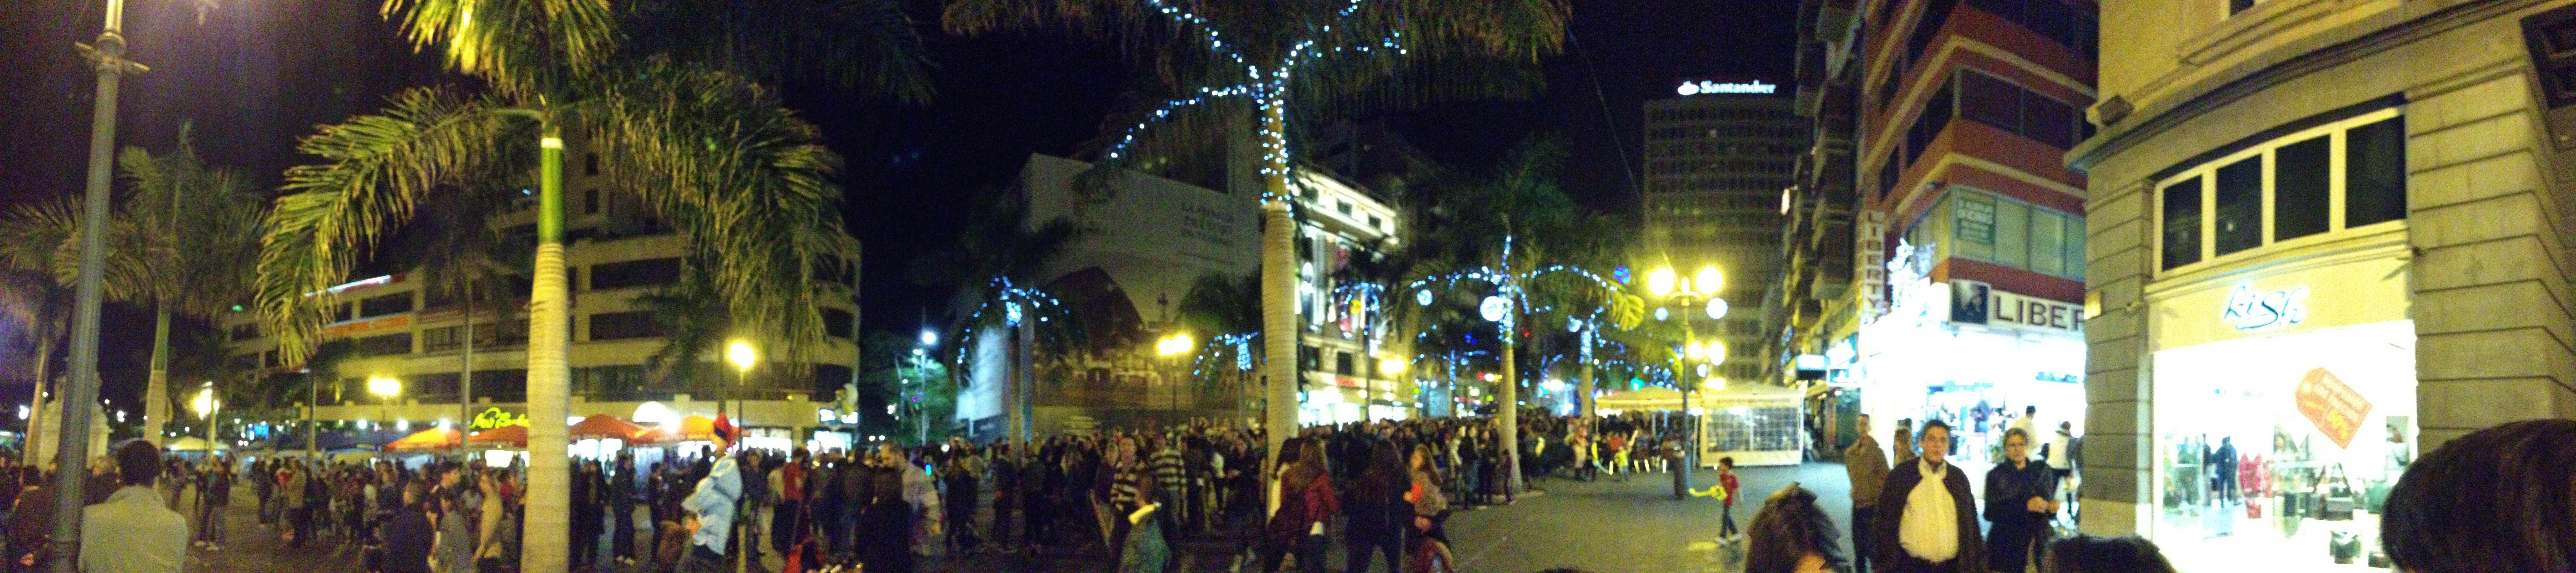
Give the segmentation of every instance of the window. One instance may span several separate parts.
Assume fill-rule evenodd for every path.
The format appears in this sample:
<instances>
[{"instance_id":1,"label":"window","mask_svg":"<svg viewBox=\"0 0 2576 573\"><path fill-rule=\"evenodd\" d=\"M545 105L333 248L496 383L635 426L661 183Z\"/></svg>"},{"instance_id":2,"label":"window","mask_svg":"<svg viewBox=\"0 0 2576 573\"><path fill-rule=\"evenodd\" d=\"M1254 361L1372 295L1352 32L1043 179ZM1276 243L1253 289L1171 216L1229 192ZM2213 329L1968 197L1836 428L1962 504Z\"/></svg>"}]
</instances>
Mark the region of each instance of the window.
<instances>
[{"instance_id":1,"label":"window","mask_svg":"<svg viewBox=\"0 0 2576 573\"><path fill-rule=\"evenodd\" d=\"M341 304L339 305L334 305L334 322L343 322L355 319L354 311L357 305L353 304Z\"/></svg>"},{"instance_id":2,"label":"window","mask_svg":"<svg viewBox=\"0 0 2576 573\"><path fill-rule=\"evenodd\" d=\"M1957 74L1959 116L2062 149L2073 146L2077 134L2075 124L2080 123L2075 107L1988 74L1971 70L1963 70Z\"/></svg>"},{"instance_id":3,"label":"window","mask_svg":"<svg viewBox=\"0 0 2576 573\"><path fill-rule=\"evenodd\" d=\"M1299 367L1301 371L1315 371L1321 369L1321 352L1319 348L1314 346L1301 346L1298 354Z\"/></svg>"},{"instance_id":4,"label":"window","mask_svg":"<svg viewBox=\"0 0 2576 573\"><path fill-rule=\"evenodd\" d=\"M1917 118L1908 128L1905 148L1906 164L1910 165L1919 158L1932 141L1946 128L1954 113L1952 88L1945 82L1940 90L1933 95Z\"/></svg>"},{"instance_id":5,"label":"window","mask_svg":"<svg viewBox=\"0 0 2576 573\"><path fill-rule=\"evenodd\" d=\"M407 354L411 354L413 335L408 332L404 332L356 339L355 350L359 356L377 356Z\"/></svg>"},{"instance_id":6,"label":"window","mask_svg":"<svg viewBox=\"0 0 2576 573\"><path fill-rule=\"evenodd\" d=\"M358 303L358 318L368 318L413 311L413 297L411 292L403 292L364 299Z\"/></svg>"},{"instance_id":7,"label":"window","mask_svg":"<svg viewBox=\"0 0 2576 573\"><path fill-rule=\"evenodd\" d=\"M2063 278L2080 279L2084 263L2081 239L2084 217L1970 189L1956 188L1928 214L1926 221L1909 234L1908 240L1918 245L1929 243L1942 251L1933 256L1970 259Z\"/></svg>"},{"instance_id":8,"label":"window","mask_svg":"<svg viewBox=\"0 0 2576 573\"><path fill-rule=\"evenodd\" d=\"M1892 157L1882 162L1879 175L1879 193L1878 198L1882 198L1892 195L1897 184L1899 172L1897 163Z\"/></svg>"},{"instance_id":9,"label":"window","mask_svg":"<svg viewBox=\"0 0 2576 573\"><path fill-rule=\"evenodd\" d=\"M572 392L593 401L628 401L644 393L648 378L645 368L640 365L608 365L572 369Z\"/></svg>"},{"instance_id":10,"label":"window","mask_svg":"<svg viewBox=\"0 0 2576 573\"><path fill-rule=\"evenodd\" d=\"M600 165L598 153L585 153L584 160L584 169L585 175L592 176L596 176L600 174Z\"/></svg>"},{"instance_id":11,"label":"window","mask_svg":"<svg viewBox=\"0 0 2576 573\"><path fill-rule=\"evenodd\" d=\"M2176 166L2160 182L2161 267L2168 270L2289 240L2406 218L2404 118L2392 107L2337 120L2327 120L2267 141L2241 143L2202 155L2199 163ZM2342 163L2343 177L2334 177L2335 164Z\"/></svg>"},{"instance_id":12,"label":"window","mask_svg":"<svg viewBox=\"0 0 2576 573\"><path fill-rule=\"evenodd\" d=\"M2227 0L2228 14L2232 16L2249 10L2258 3L2259 0Z\"/></svg>"},{"instance_id":13,"label":"window","mask_svg":"<svg viewBox=\"0 0 2576 573\"><path fill-rule=\"evenodd\" d=\"M1385 227L1381 218L1374 215L1368 216L1368 227L1372 229L1383 230L1387 230Z\"/></svg>"},{"instance_id":14,"label":"window","mask_svg":"<svg viewBox=\"0 0 2576 573\"><path fill-rule=\"evenodd\" d=\"M2347 132L2345 227L2351 227L2403 219L2407 214L2405 164L2405 132L2402 115L2354 128Z\"/></svg>"},{"instance_id":15,"label":"window","mask_svg":"<svg viewBox=\"0 0 2576 573\"><path fill-rule=\"evenodd\" d=\"M2325 232L2330 225L2330 136L2318 136L2305 141L2285 146L2275 152L2274 175L2274 201L2277 212L2274 222L2274 240L2286 240Z\"/></svg>"},{"instance_id":16,"label":"window","mask_svg":"<svg viewBox=\"0 0 2576 573\"><path fill-rule=\"evenodd\" d=\"M831 308L826 308L821 310L821 319L826 330L827 336L846 339L850 338L852 330L852 313L846 310Z\"/></svg>"},{"instance_id":17,"label":"window","mask_svg":"<svg viewBox=\"0 0 2576 573\"><path fill-rule=\"evenodd\" d=\"M666 335L669 329L648 311L631 311L625 312L593 314L589 316L590 325L589 340L596 341L657 337Z\"/></svg>"},{"instance_id":18,"label":"window","mask_svg":"<svg viewBox=\"0 0 2576 573\"><path fill-rule=\"evenodd\" d=\"M681 260L677 258L661 258L592 265L590 273L590 290L600 290L669 284L677 281L681 272Z\"/></svg>"},{"instance_id":19,"label":"window","mask_svg":"<svg viewBox=\"0 0 2576 573\"><path fill-rule=\"evenodd\" d=\"M589 189L584 192L583 214L595 214L599 212L601 207L601 195L599 189Z\"/></svg>"},{"instance_id":20,"label":"window","mask_svg":"<svg viewBox=\"0 0 2576 573\"><path fill-rule=\"evenodd\" d=\"M456 350L461 344L462 326L445 327L421 330L422 340L422 353L436 353Z\"/></svg>"},{"instance_id":21,"label":"window","mask_svg":"<svg viewBox=\"0 0 2576 573\"><path fill-rule=\"evenodd\" d=\"M1337 200L1337 210L1342 214L1347 216L1353 214L1353 208L1351 204L1345 201L1341 201Z\"/></svg>"},{"instance_id":22,"label":"window","mask_svg":"<svg viewBox=\"0 0 2576 573\"><path fill-rule=\"evenodd\" d=\"M1356 375L1354 354L1349 352L1337 352L1336 357L1334 370L1336 374L1346 376L1352 376Z\"/></svg>"},{"instance_id":23,"label":"window","mask_svg":"<svg viewBox=\"0 0 2576 573\"><path fill-rule=\"evenodd\" d=\"M2015 23L2055 42L2079 52L2091 60L2096 49L2098 24L2097 17L2062 0L1967 0L1972 7ZM2250 0L2228 0L2232 2L2250 2Z\"/></svg>"},{"instance_id":24,"label":"window","mask_svg":"<svg viewBox=\"0 0 2576 573\"><path fill-rule=\"evenodd\" d=\"M2216 228L2213 240L2217 257L2259 246L2263 243L2262 226L2262 189L2261 158L2258 154L2219 168L2215 174L2215 211L2211 214Z\"/></svg>"},{"instance_id":25,"label":"window","mask_svg":"<svg viewBox=\"0 0 2576 573\"><path fill-rule=\"evenodd\" d=\"M479 349L521 346L526 344L529 336L527 319L514 319L488 323L477 323L474 334L475 348Z\"/></svg>"},{"instance_id":26,"label":"window","mask_svg":"<svg viewBox=\"0 0 2576 573\"><path fill-rule=\"evenodd\" d=\"M2201 181L2196 177L2165 186L2160 192L2162 206L2161 213L2163 234L2162 245L2162 267L2168 270L2196 262L2200 259L2200 217Z\"/></svg>"}]
</instances>

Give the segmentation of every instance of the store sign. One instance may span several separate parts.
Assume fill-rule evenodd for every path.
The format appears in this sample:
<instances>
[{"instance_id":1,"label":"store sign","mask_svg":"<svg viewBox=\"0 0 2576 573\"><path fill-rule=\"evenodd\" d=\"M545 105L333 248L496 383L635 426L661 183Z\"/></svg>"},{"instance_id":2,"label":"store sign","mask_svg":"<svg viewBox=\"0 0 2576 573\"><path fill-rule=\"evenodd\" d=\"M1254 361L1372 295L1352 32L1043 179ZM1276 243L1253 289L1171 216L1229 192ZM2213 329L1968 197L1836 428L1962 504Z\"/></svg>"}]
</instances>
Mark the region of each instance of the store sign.
<instances>
[{"instance_id":1,"label":"store sign","mask_svg":"<svg viewBox=\"0 0 2576 573\"><path fill-rule=\"evenodd\" d=\"M325 337L358 336L387 331L409 329L414 323L414 315L410 313L394 315L339 323L324 328L323 333Z\"/></svg>"},{"instance_id":2,"label":"store sign","mask_svg":"<svg viewBox=\"0 0 2576 573\"><path fill-rule=\"evenodd\" d=\"M1989 284L1977 281L1953 280L1952 286L1951 322L2053 332L2081 333L2083 324L2083 313L2080 305L2016 294L1992 288Z\"/></svg>"},{"instance_id":3,"label":"store sign","mask_svg":"<svg viewBox=\"0 0 2576 573\"><path fill-rule=\"evenodd\" d=\"M521 414L511 414L496 407L489 408L470 421L468 428L476 431L509 426L528 426L528 416Z\"/></svg>"},{"instance_id":4,"label":"store sign","mask_svg":"<svg viewBox=\"0 0 2576 573\"><path fill-rule=\"evenodd\" d=\"M1703 80L1682 82L1676 91L1679 95L1687 96L1706 94L1774 94L1778 85L1765 83L1759 80L1743 83L1724 83Z\"/></svg>"},{"instance_id":5,"label":"store sign","mask_svg":"<svg viewBox=\"0 0 2576 573\"><path fill-rule=\"evenodd\" d=\"M2306 319L2305 305L2309 292L2305 286L2266 292L2258 292L2240 284L2228 298L2221 320L2239 331L2300 324Z\"/></svg>"},{"instance_id":6,"label":"store sign","mask_svg":"<svg viewBox=\"0 0 2576 573\"><path fill-rule=\"evenodd\" d=\"M2297 410L2314 424L2317 429L2332 439L2339 448L2348 448L2355 433L2372 408L2372 404L2355 390L2324 368L2316 368L2307 372L2293 392Z\"/></svg>"},{"instance_id":7,"label":"store sign","mask_svg":"<svg viewBox=\"0 0 2576 573\"><path fill-rule=\"evenodd\" d=\"M1886 214L1864 208L1857 222L1856 243L1855 277L1860 295L1858 314L1864 323L1873 321L1888 308L1887 294L1888 274L1886 263L1885 240Z\"/></svg>"}]
</instances>

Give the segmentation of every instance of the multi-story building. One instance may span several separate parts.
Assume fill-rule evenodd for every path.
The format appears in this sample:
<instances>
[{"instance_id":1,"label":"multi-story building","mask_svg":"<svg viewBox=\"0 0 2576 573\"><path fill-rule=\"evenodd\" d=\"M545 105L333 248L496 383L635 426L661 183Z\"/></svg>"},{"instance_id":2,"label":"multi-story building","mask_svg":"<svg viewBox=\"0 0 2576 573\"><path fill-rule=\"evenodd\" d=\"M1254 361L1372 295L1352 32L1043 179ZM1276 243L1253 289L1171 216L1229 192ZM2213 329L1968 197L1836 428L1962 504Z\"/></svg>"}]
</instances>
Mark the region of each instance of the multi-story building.
<instances>
[{"instance_id":1,"label":"multi-story building","mask_svg":"<svg viewBox=\"0 0 2576 573\"><path fill-rule=\"evenodd\" d=\"M595 151L568 160L565 264L571 297L570 412L576 416L607 414L652 423L656 418L727 413L746 429L747 445L782 448L803 445L838 391L852 382L857 349L851 338L856 325L852 301L830 302L820 310L829 336L825 345L803 350L809 364L779 364L780 349L757 349L762 358L746 375L723 363L723 345L667 369L654 360L678 327L659 319L644 297L681 280L686 238L655 221L634 198L610 191ZM323 329L324 341L350 340L351 353L328 372L273 374L317 376L311 414L327 432L356 429L420 430L436 425L472 429L476 422L526 416L527 276L507 276L470 307L448 289L428 288L419 268L354 280L327 290L336 315ZM261 334L251 313L234 313L222 319L236 360L270 369L283 369L275 342ZM487 223L506 237L533 244L535 215L533 196L524 207ZM392 379L399 392L379 397L370 385L376 379Z\"/></svg>"},{"instance_id":2,"label":"multi-story building","mask_svg":"<svg viewBox=\"0 0 2576 573\"><path fill-rule=\"evenodd\" d=\"M1365 187L1350 183L1323 169L1299 169L1293 182L1301 223L1296 236L1300 336L1298 369L1302 378L1300 420L1304 423L1341 423L1379 419L1406 419L1418 405L1408 369L1389 372L1379 366L1384 358L1410 355L1396 347L1405 338L1392 333L1380 309L1391 300L1381 277L1369 276L1363 265L1380 260L1401 242L1399 215L1387 201Z\"/></svg>"},{"instance_id":3,"label":"multi-story building","mask_svg":"<svg viewBox=\"0 0 2576 573\"><path fill-rule=\"evenodd\" d=\"M2094 101L2095 7L2086 0L1880 0L1866 5L1857 48L1858 130L1853 154L1861 181L1856 185L1857 327L1853 335L1822 343L1821 363L1849 361L1846 394L1858 392L1858 405L1883 430L1905 420L1943 419L1959 430L1962 460L1987 462L2007 411L2016 417L2035 406L2039 428L2067 421L2080 428L2085 417L2083 324L2085 179L2060 158L2090 132L2081 112Z\"/></svg>"},{"instance_id":4,"label":"multi-story building","mask_svg":"<svg viewBox=\"0 0 2576 573\"><path fill-rule=\"evenodd\" d=\"M2414 456L2471 431L2515 420L2576 417L2576 311L2571 311L2567 199L2576 188L2576 87L2567 80L2576 61L2576 9L2563 2L2441 0L2397 2L2138 0L2104 4L2099 101L2090 111L2101 130L2065 157L2087 176L2089 396L2081 528L2089 533L2146 535L2185 571L2318 570L2337 567L2329 537L2349 533L2373 545L2378 520L2322 520L2300 508L2343 489L2365 492L2393 483ZM2234 495L2210 491L2204 449L2232 446L2239 474L2253 470L2268 487ZM2293 509L2255 519L2240 503Z\"/></svg>"},{"instance_id":5,"label":"multi-story building","mask_svg":"<svg viewBox=\"0 0 2576 573\"><path fill-rule=\"evenodd\" d=\"M1774 95L1777 85L1756 81L1741 83L1686 81L1679 86L1680 97L1645 102L1643 225L1648 259L1641 265L1674 269L1683 278L1712 265L1725 274L1723 295L1743 307L1760 299L1776 280L1783 266L1780 251L1783 193L1791 184L1797 156L1806 150L1807 129L1793 112L1791 98ZM1707 333L1721 339L1734 357L1721 367L1722 376L1739 380L1755 380L1764 368L1756 357L1770 337L1764 312L1731 312Z\"/></svg>"},{"instance_id":6,"label":"multi-story building","mask_svg":"<svg viewBox=\"0 0 2576 573\"><path fill-rule=\"evenodd\" d=\"M1809 148L1798 159L1781 245L1785 266L1778 283L1783 302L1775 309L1784 315L1773 348L1763 354L1766 378L1806 382L1811 413L1819 419L1828 458L1850 441L1860 393L1839 391L1851 386L1852 345L1859 326L1861 289L1856 284L1866 268L1883 268L1883 261L1861 256L1853 226L1858 178L1854 152L1860 100L1860 34L1858 2L1850 0L1806 0L1799 13L1795 111L1810 124Z\"/></svg>"}]
</instances>

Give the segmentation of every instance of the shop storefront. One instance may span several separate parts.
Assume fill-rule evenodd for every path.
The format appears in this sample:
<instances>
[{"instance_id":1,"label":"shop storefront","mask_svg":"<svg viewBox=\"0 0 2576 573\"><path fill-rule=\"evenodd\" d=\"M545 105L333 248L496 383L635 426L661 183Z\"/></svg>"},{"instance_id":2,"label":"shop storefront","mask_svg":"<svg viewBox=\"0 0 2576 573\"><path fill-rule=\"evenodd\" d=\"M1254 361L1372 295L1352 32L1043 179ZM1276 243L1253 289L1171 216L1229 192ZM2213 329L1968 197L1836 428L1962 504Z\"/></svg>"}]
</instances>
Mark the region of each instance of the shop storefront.
<instances>
[{"instance_id":1,"label":"shop storefront","mask_svg":"<svg viewBox=\"0 0 2576 573\"><path fill-rule=\"evenodd\" d=\"M2409 266L2402 228L2393 227L2322 253L2281 252L2273 263L2229 275L2190 277L2149 286L2152 403L2151 536L2182 570L2367 571L2377 547L2380 503L2415 453L2417 398L2415 322L2409 319Z\"/></svg>"},{"instance_id":2,"label":"shop storefront","mask_svg":"<svg viewBox=\"0 0 2576 573\"><path fill-rule=\"evenodd\" d=\"M1861 326L1848 383L1837 384L1842 392L1860 392L1860 412L1870 414L1879 432L1902 420L1942 419L1954 428L1953 457L1966 462L1992 462L2009 419L2035 406L2039 414L2033 426L2045 434L2062 421L2077 429L2084 428L2085 398L2083 388L2085 346L2080 306L2006 291L1981 282L1965 280L1933 282L1913 253L1933 251L1905 244L1890 267L1891 311Z\"/></svg>"}]
</instances>

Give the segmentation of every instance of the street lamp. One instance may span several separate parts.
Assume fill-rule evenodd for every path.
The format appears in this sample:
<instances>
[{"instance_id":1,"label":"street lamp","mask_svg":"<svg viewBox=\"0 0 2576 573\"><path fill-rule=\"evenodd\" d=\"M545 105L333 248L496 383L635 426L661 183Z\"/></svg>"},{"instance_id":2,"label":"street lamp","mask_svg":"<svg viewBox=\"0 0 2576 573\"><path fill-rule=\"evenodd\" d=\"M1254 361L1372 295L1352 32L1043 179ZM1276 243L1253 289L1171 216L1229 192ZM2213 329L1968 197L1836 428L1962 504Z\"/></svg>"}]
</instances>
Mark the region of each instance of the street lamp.
<instances>
[{"instance_id":1,"label":"street lamp","mask_svg":"<svg viewBox=\"0 0 2576 573\"><path fill-rule=\"evenodd\" d=\"M1195 346L1195 340L1187 332L1180 332L1160 340L1157 344L1157 353L1167 359L1167 367L1177 362L1176 357L1191 352ZM1177 373L1170 373L1167 382L1171 387L1171 404L1176 410L1178 399L1178 388Z\"/></svg>"},{"instance_id":2,"label":"street lamp","mask_svg":"<svg viewBox=\"0 0 2576 573\"><path fill-rule=\"evenodd\" d=\"M934 332L925 330L920 335L921 346L930 347L937 345L938 335Z\"/></svg>"},{"instance_id":3,"label":"street lamp","mask_svg":"<svg viewBox=\"0 0 2576 573\"><path fill-rule=\"evenodd\" d=\"M1669 268L1660 268L1653 271L1648 275L1647 282L1649 293L1659 297L1670 294L1674 289L1676 281L1676 276L1673 270Z\"/></svg>"},{"instance_id":4,"label":"street lamp","mask_svg":"<svg viewBox=\"0 0 2576 573\"><path fill-rule=\"evenodd\" d=\"M207 386L203 388L191 402L191 409L198 414L207 426L206 437L210 444L215 437L212 427L211 417L220 404L215 400L210 381Z\"/></svg>"},{"instance_id":5,"label":"street lamp","mask_svg":"<svg viewBox=\"0 0 2576 573\"><path fill-rule=\"evenodd\" d=\"M398 379L386 377L371 377L367 382L368 391L380 398L380 417L390 418L390 401L402 393L402 384Z\"/></svg>"},{"instance_id":6,"label":"street lamp","mask_svg":"<svg viewBox=\"0 0 2576 573\"><path fill-rule=\"evenodd\" d=\"M747 388L747 381L748 371L756 362L757 358L755 350L749 343L742 341L734 341L729 346L727 353L727 360L737 368L737 389L735 398L737 403L733 414L737 417L741 416L741 409L742 394ZM741 420L735 420L736 425L742 424Z\"/></svg>"},{"instance_id":7,"label":"street lamp","mask_svg":"<svg viewBox=\"0 0 2576 573\"><path fill-rule=\"evenodd\" d=\"M1695 291L1702 296L1707 296L1716 294L1723 284L1723 275L1715 266L1706 266L1699 270L1695 276L1692 285Z\"/></svg>"}]
</instances>

